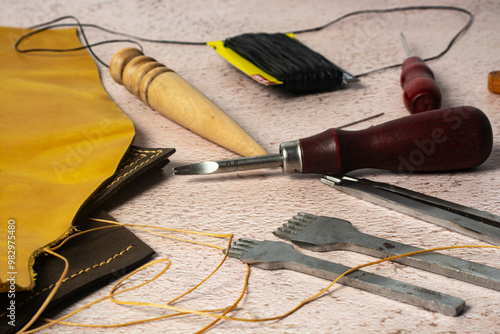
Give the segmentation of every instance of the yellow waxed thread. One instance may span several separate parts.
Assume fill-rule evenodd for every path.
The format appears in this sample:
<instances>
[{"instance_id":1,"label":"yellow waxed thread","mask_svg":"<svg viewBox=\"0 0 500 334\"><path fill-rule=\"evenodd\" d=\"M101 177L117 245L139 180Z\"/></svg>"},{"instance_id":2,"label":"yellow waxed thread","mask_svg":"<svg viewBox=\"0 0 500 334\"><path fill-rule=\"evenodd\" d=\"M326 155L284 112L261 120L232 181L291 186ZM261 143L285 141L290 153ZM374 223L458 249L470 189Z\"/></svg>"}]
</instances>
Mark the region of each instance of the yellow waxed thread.
<instances>
[{"instance_id":1,"label":"yellow waxed thread","mask_svg":"<svg viewBox=\"0 0 500 334\"><path fill-rule=\"evenodd\" d=\"M47 307L53 297L57 292L67 274L69 268L69 264L66 258L54 252L50 249L47 248L43 251L57 257L64 261L65 265L64 269L59 279L50 293L44 302L36 313L31 319L18 333L26 333L26 330L33 325L33 324L39 317Z\"/></svg>"},{"instance_id":2,"label":"yellow waxed thread","mask_svg":"<svg viewBox=\"0 0 500 334\"><path fill-rule=\"evenodd\" d=\"M62 241L62 242L55 246L51 247L52 252L53 251L56 250L60 248L66 243L70 240L77 237L87 233L95 232L96 231L111 228L115 228L119 226L113 225L110 226L105 226L93 228L88 230L80 231L69 236Z\"/></svg>"},{"instance_id":3,"label":"yellow waxed thread","mask_svg":"<svg viewBox=\"0 0 500 334\"><path fill-rule=\"evenodd\" d=\"M25 333L31 333L61 322L65 319L97 303L109 298L113 301L113 297L124 292L139 288L155 280L159 277L164 274L166 270L170 267L171 262L167 259L162 259L150 263L141 267L125 277L116 284L109 296L102 298L83 307L57 320L53 321L46 325ZM201 235L207 235L222 238L229 237L228 247L231 245L233 235L223 235L217 234L158 227L138 224L124 224L107 220L99 219L93 219L93 220L115 224L111 226L100 227L80 232L70 236L61 243L53 248L54 250L59 248L69 240L80 235L98 230L119 226L127 226L137 228L152 233L187 242L199 244L219 249L225 248L213 245L179 238L141 228L139 226L170 231ZM162 261L169 261L168 266L150 280L131 288L119 292L113 293L123 282L139 271L143 270L147 267ZM166 318L187 313L179 313L150 319L135 321L123 324L111 325L92 325L65 323L63 324L90 327L115 327L129 325ZM172 303L193 291L211 277L222 265L227 257L226 254L222 261L214 271L206 278L192 289L171 301ZM233 309L242 298L246 289L246 283L244 289L238 301L230 307L225 309L207 310L204 312L219 312L223 311L226 314ZM48 297L47 300L40 309L37 317L41 314L50 301ZM67 268L59 282L57 288L61 285L67 273ZM114 300L115 303L137 305L139 304L132 302L122 302ZM201 331L204 331L222 319L217 319ZM67 262L65 258L53 252L49 252L63 259ZM56 287L51 294L50 299L57 291ZM31 325L37 319L33 318L29 325Z\"/></svg>"},{"instance_id":4,"label":"yellow waxed thread","mask_svg":"<svg viewBox=\"0 0 500 334\"><path fill-rule=\"evenodd\" d=\"M106 261L104 261L98 264L95 264L69 276L63 279L62 283L66 282L73 278L85 273L91 270L102 266L108 264L113 260L122 255L134 247L131 245L125 249L111 257ZM28 297L23 301L19 302L19 307L25 304L31 300L39 295L51 290L56 286L57 282L48 286ZM4 317L3 316L8 313L4 312L6 313L1 314L0 317Z\"/></svg>"},{"instance_id":5,"label":"yellow waxed thread","mask_svg":"<svg viewBox=\"0 0 500 334\"><path fill-rule=\"evenodd\" d=\"M161 227L141 224L127 224L106 220L105 219L91 218L91 220L102 222L110 223L123 226L136 228L136 229L163 236L176 240L191 243L203 245L214 248L223 250L225 248L222 247L206 243L190 240L185 239L149 230L150 229L158 229L166 231L182 233L191 234L195 235L208 236L220 238L228 238L234 236L231 234L219 234L204 232L191 231L179 229Z\"/></svg>"},{"instance_id":6,"label":"yellow waxed thread","mask_svg":"<svg viewBox=\"0 0 500 334\"><path fill-rule=\"evenodd\" d=\"M247 319L227 317L223 315L221 316L199 311L188 310L184 310L177 308L168 307L182 312L177 315L191 313L210 316L220 319L237 320L241 321L256 322L268 321L281 319L289 315L307 303L317 298L326 291L342 277L349 273L364 267L387 261L393 259L415 254L439 250L458 248L463 248L467 247L472 248L484 247L491 248L500 248L497 246L489 246L468 245L464 246L459 246L443 247L437 248L405 254L364 264L349 270L340 276L326 288L319 293L302 302L295 308L283 315L271 318L257 319ZM169 315L148 320L151 321L156 319L170 317L175 315ZM124 325L123 324L107 326L105 327L114 327ZM151 306L163 307L166 305L148 305ZM139 323L145 321L138 321L130 323L131 324ZM122 280L119 284L132 275L132 274ZM135 303L138 304L144 305L144 303ZM153 280L160 276L157 275ZM76 326L80 324L72 324ZM201 332L208 328L204 328ZM122 292L113 294L116 295ZM92 327L99 327L98 325ZM247 273L247 280L248 278L248 272ZM138 272L141 268L137 270Z\"/></svg>"},{"instance_id":7,"label":"yellow waxed thread","mask_svg":"<svg viewBox=\"0 0 500 334\"><path fill-rule=\"evenodd\" d=\"M433 251L462 248L500 248L500 246L484 245L463 245L459 246L455 246L441 247L418 251L395 256L371 262L354 267L348 270L341 275L320 292L301 302L293 309L281 315L272 317L256 319L241 318L229 317L229 316L213 314L202 311L184 309L168 305L142 302L132 302L133 305L149 306L169 309L183 313L188 313L212 317L220 319L248 322L261 322L279 320L284 318L296 311L306 304L318 298L328 290L344 276L354 271L361 269L361 268L377 264L395 259L422 253L433 252ZM129 302L124 302L113 299L113 301L122 304L129 304Z\"/></svg>"},{"instance_id":8,"label":"yellow waxed thread","mask_svg":"<svg viewBox=\"0 0 500 334\"><path fill-rule=\"evenodd\" d=\"M135 321L124 323L108 325L86 324L82 324L66 322L62 321L81 311L85 308L89 308L89 307L102 301L109 298L110 296L114 296L130 290L138 288L140 286L137 286L115 293L110 293L110 295L106 296L84 306L57 320L51 320L45 319L50 322L49 324L44 326L43 328L50 326L55 324L59 324L72 326L87 327L102 327L106 328L115 327L119 327L131 325L153 321L172 317L180 315L189 314L187 313L181 313L173 314L147 319L143 319ZM155 264L159 262L166 261L165 259L161 259L154 262L148 264L136 270L136 272L142 270L146 267ZM133 272L123 279L114 286L113 289L114 290L124 281L134 274ZM147 282L151 282L153 281L164 273L168 267L160 273ZM219 312L225 309L216 309L214 310L207 310L207 312ZM244 296L244 292L246 289L246 284L244 290L237 302ZM249 270L247 270L247 279L249 275ZM42 328L37 328L35 331L42 329Z\"/></svg>"},{"instance_id":9,"label":"yellow waxed thread","mask_svg":"<svg viewBox=\"0 0 500 334\"><path fill-rule=\"evenodd\" d=\"M171 300L169 304L171 304L180 299L186 295L190 293L196 289L200 286L216 273L222 266L226 260L228 255L226 251L222 260L213 272L198 284L196 286L189 290L185 293L172 300ZM231 244L233 239L233 235L230 235L229 237L228 244L228 248Z\"/></svg>"},{"instance_id":10,"label":"yellow waxed thread","mask_svg":"<svg viewBox=\"0 0 500 334\"><path fill-rule=\"evenodd\" d=\"M166 305L161 304L145 303L135 302L119 301L113 297L117 294L110 293L110 300L118 304L129 305L138 305L147 306L162 307L174 310L183 310L169 305L192 292L200 286L216 273L225 262L227 258L227 254L225 254L222 260L215 270L197 285L183 294L172 300ZM222 316L224 316L238 305L245 293L249 274L248 270L244 286L239 298L229 307L224 309L199 311L187 310L187 312L180 311L177 315L186 314L191 314L194 312L200 312L210 314L212 314L207 312L223 312ZM192 234L197 234L208 235L218 237L229 237L228 245L228 249L232 242L233 234L226 235L180 230L175 229L177 232L184 232ZM205 331L222 319L222 318L217 317L214 321L198 332L200 333ZM208 246L222 249L224 248L208 244ZM115 291L118 285L115 285L111 292ZM160 228L166 230L174 230L174 229ZM130 275L123 280L125 280L132 275ZM188 241L189 242L197 243L198 242ZM164 235L170 237L172 236Z\"/></svg>"},{"instance_id":11,"label":"yellow waxed thread","mask_svg":"<svg viewBox=\"0 0 500 334\"><path fill-rule=\"evenodd\" d=\"M170 265L170 260L164 259L152 262L139 268L119 281L114 287L108 296L88 304L81 308L57 320L50 320L49 324L29 332L30 333L55 324L60 323L65 319L97 303L109 298L111 299L115 296L124 292L141 287L148 283L153 281L162 275L167 270ZM137 227L138 226L150 228L201 235L206 235L221 238L229 238L228 247L231 245L233 235L229 234L225 235L175 229L166 228L137 224L124 224L112 221L100 219L91 219L94 220L114 224L114 226L106 226L80 232L73 235L64 241L65 242L72 238L80 235L86 233L101 229L119 226L127 226L147 231L152 233L187 242L200 244L219 249L224 249L224 247L183 239ZM157 275L148 281L131 288L117 292L114 292L122 283L136 273L151 265L163 261L169 261L169 265ZM184 313L169 315L150 319L134 321L125 324L109 325L93 325L66 323L63 324L90 327L116 327L130 324L134 324L176 316ZM186 293L176 298L169 303L171 303L181 298L194 290L201 285L215 273L222 265L227 257L226 254L222 261L216 269L206 278L200 283ZM246 283L241 294L236 303L227 308L214 310L207 310L204 312L220 312L224 311L225 314L232 310L243 297L246 289ZM203 331L209 328L221 319L217 319L206 327ZM124 302L114 301L123 304L137 304L133 302ZM61 247L63 243L57 246L57 248Z\"/></svg>"},{"instance_id":12,"label":"yellow waxed thread","mask_svg":"<svg viewBox=\"0 0 500 334\"><path fill-rule=\"evenodd\" d=\"M467 245L465 246L456 246L435 248L401 255L372 262L358 266L347 271L340 276L327 287L324 290L302 302L296 307L290 311L280 316L270 318L256 319L248 319L228 317L223 315L215 315L201 311L185 310L179 308L169 307L165 305L158 304L136 303L133 304L170 308L182 312L176 315L191 313L210 316L220 319L234 320L252 322L258 322L276 320L284 318L294 312L307 303L317 298L324 293L342 277L349 273L364 267L388 261L393 259L416 254L439 250L458 248L476 248L480 247L491 248L500 248L500 247L496 246ZM160 318L166 318L174 315L159 317ZM111 325L112 328L120 325ZM131 275L123 279L122 281L131 276ZM134 322L130 324L139 323L140 322ZM247 276L248 277L248 271Z\"/></svg>"},{"instance_id":13,"label":"yellow waxed thread","mask_svg":"<svg viewBox=\"0 0 500 334\"><path fill-rule=\"evenodd\" d=\"M186 313L180 308L169 306L174 302L186 295L190 293L200 286L214 274L223 264L227 257L227 253L219 265L209 276L197 285L185 293L176 298L172 300L166 305L161 304L147 303L136 302L120 301L115 299L116 294L112 294L118 286L118 284L113 288L110 294L110 300L118 304L128 305L132 305L151 306L172 309L180 312L176 315L186 314L190 314L198 312L202 312L199 314L213 314L211 312L218 312L223 311L222 316L224 316L236 307L244 296L245 293L249 275L249 270L247 270L247 273L244 286L242 292L237 300L229 307L224 309L210 310L200 311L186 310ZM217 317L214 321L196 333L201 333L205 331L214 325L223 318L221 317ZM131 276L131 275L123 279L122 282ZM232 238L231 236L229 243L230 246ZM134 290L137 287L133 287Z\"/></svg>"},{"instance_id":14,"label":"yellow waxed thread","mask_svg":"<svg viewBox=\"0 0 500 334\"><path fill-rule=\"evenodd\" d=\"M214 321L196 333L201 333L207 330L220 320L229 320L247 322L263 322L283 319L296 311L306 304L318 298L325 293L336 283L343 277L350 273L365 267L408 256L429 252L444 250L463 248L493 248L500 249L500 246L484 245L462 245L454 246L440 247L418 251L390 257L367 263L351 268L338 277L325 288L318 293L307 299L301 302L295 307L289 311L281 315L272 317L256 319L239 318L227 316L227 314L236 307L245 295L248 283L250 271L250 266L246 264L247 272L245 276L242 292L236 301L230 306L224 309L208 310L191 310L169 305L190 293L200 286L216 273L225 262L227 258L227 254L225 254L221 262L213 272L193 288L180 296L172 300L167 304L161 304L140 302L122 301L116 299L113 297L128 291L139 288L157 279L167 271L171 263L169 259L160 259L147 264L137 269L120 280L112 289L109 295L86 305L57 320L49 320L48 324L26 333L30 333L55 324L62 324L75 326L92 327L118 327L125 326L174 317L180 315L193 314L215 318ZM169 309L178 312L178 313L124 323L109 325L93 325L64 322L62 321L85 309L108 298L115 303L125 305L148 306ZM152 233L171 238L191 243L196 243L219 249L224 249L218 246L175 237L162 233L149 230L154 229L222 238L229 238L228 248L230 247L233 236L232 234L220 234L181 230L138 224L126 224L100 219L92 219L95 220L140 229ZM122 283L138 272L154 264L168 261L168 265L159 273L149 280L138 285L120 291L116 291ZM93 230L87 230L79 233L86 233ZM107 226L95 229L109 228L111 226ZM61 275L60 283L65 278ZM221 314L213 314L216 312L224 312Z\"/></svg>"},{"instance_id":15,"label":"yellow waxed thread","mask_svg":"<svg viewBox=\"0 0 500 334\"><path fill-rule=\"evenodd\" d=\"M109 294L108 296L102 297L81 307L78 309L56 320L52 320L44 319L49 322L48 324L41 326L33 330L24 333L32 333L59 323L68 318L92 306L109 298ZM158 274L151 279L140 285L135 287L137 288L153 281L163 274L170 266L170 261L167 259L159 259L149 263L134 271L134 273L137 271L161 262L168 262L166 267ZM89 327L103 327L99 325L94 325L78 324L78 326ZM130 290L131 289L126 289L115 294L119 294ZM119 327L117 326L108 326L104 325L104 327ZM116 284L121 284L122 280ZM127 277L133 274L129 274ZM68 325L72 325L69 322Z\"/></svg>"},{"instance_id":16,"label":"yellow waxed thread","mask_svg":"<svg viewBox=\"0 0 500 334\"><path fill-rule=\"evenodd\" d=\"M98 303L109 298L109 296L105 296L98 299L90 303L85 305L78 309L56 320L49 320L48 324L37 328L33 330L25 333L32 333L39 330L43 329L58 323L62 322L62 320L66 319L79 312L92 306L93 305ZM157 275L151 279L136 287L142 286L153 281L166 271L170 267L170 263L168 259L161 259L150 262L139 269L148 267L160 262L168 262L166 267ZM92 327L100 327L100 325L92 325L78 324L83 326ZM128 288L127 290L121 291L115 294L123 293L130 290ZM122 280L117 284L121 284ZM128 277L131 275L127 276Z\"/></svg>"},{"instance_id":17,"label":"yellow waxed thread","mask_svg":"<svg viewBox=\"0 0 500 334\"><path fill-rule=\"evenodd\" d=\"M115 223L117 224L135 228L141 230L146 231L151 233L168 237L173 239L196 244L199 244L223 250L225 248L223 247L209 244L180 238L165 234L157 232L151 231L141 227L146 227L152 229L158 229L176 232L216 237L221 238L229 238L228 247L231 245L233 236L232 234L223 234L225 235L210 233L200 232L160 227L156 227L147 225L139 224L129 224ZM185 296L195 290L205 282L217 272L223 264L227 258L227 254L225 254L224 258L214 271L208 276L198 284L183 294L170 301L168 304L171 304ZM92 219L94 220L104 222L110 222L105 220L97 219ZM113 300L112 296L109 298L115 302L122 303L117 301ZM216 322L220 320L219 318Z\"/></svg>"},{"instance_id":18,"label":"yellow waxed thread","mask_svg":"<svg viewBox=\"0 0 500 334\"><path fill-rule=\"evenodd\" d=\"M131 227L141 230L149 232L155 234L168 237L173 239L196 244L199 244L223 250L225 248L218 246L206 243L196 241L184 239L176 237L162 233L151 231L147 229L141 227L146 227L152 229L158 229L176 232L216 237L221 238L229 238L228 243L228 247L232 244L233 234L225 234L223 235L219 234L190 231L168 228L151 226L147 225L139 224L124 224L115 222L115 224ZM223 264L227 258L227 254L225 254L221 262L212 273L191 289L179 296L169 302L169 304L173 303L178 300L195 290L205 282L217 272ZM111 223L113 222L100 219L92 219L92 220ZM125 279L133 275L136 271L130 275L126 276ZM117 286L111 290L114 291ZM141 267L140 269L145 267ZM112 299L111 294L110 297Z\"/></svg>"}]
</instances>

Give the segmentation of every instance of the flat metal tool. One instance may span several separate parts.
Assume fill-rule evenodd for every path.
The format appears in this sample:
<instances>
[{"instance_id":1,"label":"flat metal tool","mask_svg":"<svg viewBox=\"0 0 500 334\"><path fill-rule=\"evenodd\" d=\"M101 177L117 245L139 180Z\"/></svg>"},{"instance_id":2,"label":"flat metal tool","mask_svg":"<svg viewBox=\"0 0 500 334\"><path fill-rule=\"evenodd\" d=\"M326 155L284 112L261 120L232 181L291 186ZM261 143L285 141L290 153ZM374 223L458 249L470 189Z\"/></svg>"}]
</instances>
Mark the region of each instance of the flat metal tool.
<instances>
[{"instance_id":1,"label":"flat metal tool","mask_svg":"<svg viewBox=\"0 0 500 334\"><path fill-rule=\"evenodd\" d=\"M311 275L332 281L349 269L349 267L302 254L297 251L289 244L283 242L269 241L258 241L242 238L232 245L228 252L228 256L239 259L244 262L266 270L287 269ZM458 298L438 292L367 272L358 270L340 278L339 283L349 286L430 310L442 313L451 316L457 316L463 309L466 303Z\"/></svg>"},{"instance_id":2,"label":"flat metal tool","mask_svg":"<svg viewBox=\"0 0 500 334\"><path fill-rule=\"evenodd\" d=\"M376 182L365 179L359 179L349 176L338 178L330 176L324 176L321 180L323 183L350 195L394 210L435 224L494 245L500 245L500 217L496 215L471 208L458 204L433 197L385 183Z\"/></svg>"},{"instance_id":3,"label":"flat metal tool","mask_svg":"<svg viewBox=\"0 0 500 334\"><path fill-rule=\"evenodd\" d=\"M346 250L358 252L376 257L383 258L422 250L423 249L362 233L356 230L349 221L331 217L313 215L306 213L300 213L273 232L276 236L293 242L304 249L320 252L336 250ZM430 252L399 258L393 261L424 270L488 288L500 291L500 269L434 252Z\"/></svg>"}]
</instances>

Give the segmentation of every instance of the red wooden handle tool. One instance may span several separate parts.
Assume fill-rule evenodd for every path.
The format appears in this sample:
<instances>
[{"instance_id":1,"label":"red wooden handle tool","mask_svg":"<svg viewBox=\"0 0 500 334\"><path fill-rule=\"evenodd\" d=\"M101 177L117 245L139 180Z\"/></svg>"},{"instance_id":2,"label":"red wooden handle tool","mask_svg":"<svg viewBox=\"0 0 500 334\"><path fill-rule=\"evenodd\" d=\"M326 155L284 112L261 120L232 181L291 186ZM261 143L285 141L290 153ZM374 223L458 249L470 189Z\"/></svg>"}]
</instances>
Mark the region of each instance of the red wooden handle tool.
<instances>
[{"instance_id":1,"label":"red wooden handle tool","mask_svg":"<svg viewBox=\"0 0 500 334\"><path fill-rule=\"evenodd\" d=\"M486 115L477 108L465 106L431 111L405 117L358 131L348 131L331 129L317 135L299 140L302 153L302 173L315 173L341 175L350 171L363 168L372 168L406 172L448 171L473 168L483 163L491 153L493 140L491 125Z\"/></svg>"},{"instance_id":2,"label":"red wooden handle tool","mask_svg":"<svg viewBox=\"0 0 500 334\"><path fill-rule=\"evenodd\" d=\"M434 74L421 58L414 56L412 56L405 37L403 33L401 33L402 42L408 56L408 58L402 63L402 71L400 81L404 91L403 98L406 108L413 114L441 108L441 92L434 79Z\"/></svg>"},{"instance_id":3,"label":"red wooden handle tool","mask_svg":"<svg viewBox=\"0 0 500 334\"><path fill-rule=\"evenodd\" d=\"M402 65L402 71L400 81L404 92L403 97L405 107L413 114L441 108L441 92L434 79L434 74L421 58L414 56L406 59Z\"/></svg>"},{"instance_id":4,"label":"red wooden handle tool","mask_svg":"<svg viewBox=\"0 0 500 334\"><path fill-rule=\"evenodd\" d=\"M205 162L174 168L176 174L206 174L228 172L282 166L284 173L309 173L341 175L353 170L365 168L373 168L404 172L423 172L448 171L473 168L483 163L492 151L492 129L487 116L477 108L467 106L445 109L440 109L412 115L358 131L348 131L337 129L330 129L314 136L280 144L280 153L251 157Z\"/></svg>"}]
</instances>

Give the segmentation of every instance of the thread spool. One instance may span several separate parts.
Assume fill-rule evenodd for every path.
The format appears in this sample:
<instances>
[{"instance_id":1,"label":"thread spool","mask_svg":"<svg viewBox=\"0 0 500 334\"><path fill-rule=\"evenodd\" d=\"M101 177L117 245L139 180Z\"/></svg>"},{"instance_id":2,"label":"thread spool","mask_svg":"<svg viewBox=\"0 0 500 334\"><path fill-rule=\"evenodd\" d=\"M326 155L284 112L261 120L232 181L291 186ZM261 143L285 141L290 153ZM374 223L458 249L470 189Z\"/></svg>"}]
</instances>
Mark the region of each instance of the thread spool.
<instances>
[{"instance_id":1,"label":"thread spool","mask_svg":"<svg viewBox=\"0 0 500 334\"><path fill-rule=\"evenodd\" d=\"M172 70L154 59L143 54L140 50L133 48L125 48L116 53L111 60L109 69L112 77L116 82L125 86L127 90L139 98L146 104L168 118L186 128L217 144L243 156L252 156L268 154L256 141L222 110L197 89Z\"/></svg>"},{"instance_id":2,"label":"thread spool","mask_svg":"<svg viewBox=\"0 0 500 334\"><path fill-rule=\"evenodd\" d=\"M309 93L335 90L341 86L343 82L354 82L359 80L343 70L318 53L301 43L295 38L282 33L248 33L232 37L225 40L223 46L228 48L260 69L278 79L281 84L277 85L293 93Z\"/></svg>"}]
</instances>

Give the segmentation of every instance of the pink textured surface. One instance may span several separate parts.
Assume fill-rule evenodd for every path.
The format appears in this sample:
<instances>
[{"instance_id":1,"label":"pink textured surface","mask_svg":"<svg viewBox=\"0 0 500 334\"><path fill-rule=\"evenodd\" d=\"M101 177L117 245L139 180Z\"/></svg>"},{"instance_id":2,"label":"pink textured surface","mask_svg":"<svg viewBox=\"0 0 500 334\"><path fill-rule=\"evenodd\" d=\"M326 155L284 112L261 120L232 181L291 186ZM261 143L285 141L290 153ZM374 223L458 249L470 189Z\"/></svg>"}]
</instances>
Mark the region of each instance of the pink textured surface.
<instances>
[{"instance_id":1,"label":"pink textured surface","mask_svg":"<svg viewBox=\"0 0 500 334\"><path fill-rule=\"evenodd\" d=\"M288 176L274 170L212 176L172 176L171 167L202 161L234 157L232 153L203 139L154 112L112 80L105 68L101 66L103 84L112 98L133 121L137 131L136 144L153 147L174 147L177 151L162 174L151 175L106 206L118 221L208 232L231 233L237 237L278 240L271 232L300 211L346 219L361 231L423 248L482 243L463 235L348 196L320 183L317 176ZM407 115L399 82L400 69L388 70L363 78L359 85L329 93L293 96L261 86L233 68L208 47L142 43L146 53L175 70L220 106L270 152L276 152L280 142L301 138L381 112L384 116L350 128L359 129ZM232 1L138 1L121 2L116 0L62 1L3 1L0 25L27 27L64 15L74 14L83 22L99 24L111 29L151 38L197 41L217 40L247 32L283 32L317 26L354 10L410 5L401 1ZM342 332L427 333L492 333L500 331L499 292L432 274L398 264L386 263L366 270L463 298L468 306L460 317L449 317L341 285L282 321L266 323L220 322L211 332L322 333ZM403 30L414 54L426 57L439 53L467 19L462 13L438 11L410 12L354 17L323 31L299 36L301 41L354 74L402 61L406 57L398 34ZM490 117L496 142L500 137L500 96L487 91L487 73L499 69L500 39L498 29L499 1L464 1L437 1L432 4L461 6L473 12L476 22L444 58L429 63L443 92L443 107L471 105L483 110ZM371 170L359 171L354 175L397 185L496 214L500 214L500 148L495 143L492 155L484 165L472 171L457 173L402 175ZM219 251L155 236L139 231L138 235L156 250L159 258L171 258L171 270L157 281L121 299L164 303L195 285L213 269L222 258ZM247 294L232 316L248 318L282 314L328 285L325 280L289 271L267 271L253 268ZM221 271L192 296L177 302L178 307L206 309L228 306L236 299L243 281L245 266L230 258ZM167 314L167 310L124 306L105 301L69 319L74 322L101 324L117 323ZM177 318L123 328L93 329L78 328L78 332L141 333L169 332L190 333L200 329L212 320L202 317L183 316ZM500 268L499 250L460 249L446 253ZM367 256L340 251L312 255L351 266L374 260ZM109 285L52 317L62 315L109 293ZM96 47L96 52L107 62L122 45ZM54 326L43 333L74 333L74 327ZM110 36L101 32L88 29L89 41L99 41ZM154 270L146 270L127 284L134 284L151 277ZM223 245L223 241L201 238L205 241ZM411 5L428 4L424 1L412 1Z\"/></svg>"}]
</instances>

